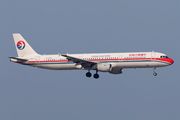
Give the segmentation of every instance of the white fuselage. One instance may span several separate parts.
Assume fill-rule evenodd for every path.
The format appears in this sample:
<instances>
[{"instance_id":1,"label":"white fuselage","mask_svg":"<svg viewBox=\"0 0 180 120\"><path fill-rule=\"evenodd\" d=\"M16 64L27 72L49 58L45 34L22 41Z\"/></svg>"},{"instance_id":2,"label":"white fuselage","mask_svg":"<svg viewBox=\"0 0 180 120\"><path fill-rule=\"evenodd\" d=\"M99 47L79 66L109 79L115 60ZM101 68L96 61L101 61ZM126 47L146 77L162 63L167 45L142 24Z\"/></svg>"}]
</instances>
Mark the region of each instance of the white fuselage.
<instances>
[{"instance_id":1,"label":"white fuselage","mask_svg":"<svg viewBox=\"0 0 180 120\"><path fill-rule=\"evenodd\" d=\"M111 64L113 68L145 68L162 67L167 66L173 64L173 60L169 58L161 58L161 56L166 56L165 54L156 52L135 52L131 53L107 53L87 54L67 54L73 57L78 58L89 61L91 61L99 63L107 63ZM73 62L68 60L67 58L57 54L58 55L41 55L31 56L31 55L22 57L25 59L28 59L28 61L24 63L25 62L20 62L21 64L28 65L35 67L47 69L58 70L64 70L83 69L77 65L77 64Z\"/></svg>"}]
</instances>

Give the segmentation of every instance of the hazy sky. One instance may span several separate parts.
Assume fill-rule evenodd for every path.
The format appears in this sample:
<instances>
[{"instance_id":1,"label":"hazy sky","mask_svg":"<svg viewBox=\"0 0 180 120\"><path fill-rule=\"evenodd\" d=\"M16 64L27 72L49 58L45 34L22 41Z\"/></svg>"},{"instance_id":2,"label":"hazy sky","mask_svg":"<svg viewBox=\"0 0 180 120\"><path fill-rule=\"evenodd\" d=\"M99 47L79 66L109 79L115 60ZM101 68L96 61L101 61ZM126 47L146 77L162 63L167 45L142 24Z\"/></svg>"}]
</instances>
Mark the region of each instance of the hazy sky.
<instances>
[{"instance_id":1,"label":"hazy sky","mask_svg":"<svg viewBox=\"0 0 180 120\"><path fill-rule=\"evenodd\" d=\"M0 5L0 37L1 45L0 49L1 53L0 74L0 120L121 120L176 120L180 119L180 64L179 60L180 42L180 0L152 0L148 1L142 0L53 0L49 1L41 0L1 0ZM156 69L158 76L153 77L153 69L124 69L123 74L119 75L114 75L107 73L99 73L100 77L97 81L93 77L89 78L85 77L86 70L68 71L54 71L35 68L21 65L10 62L8 58L11 56L16 57L17 55L12 35L12 33L21 33L22 35L34 49L38 54L50 54L83 53L116 52L137 52L141 51L148 52L153 50L157 52L161 52L166 54L176 62L171 66ZM92 71L93 75L96 72Z\"/></svg>"}]
</instances>

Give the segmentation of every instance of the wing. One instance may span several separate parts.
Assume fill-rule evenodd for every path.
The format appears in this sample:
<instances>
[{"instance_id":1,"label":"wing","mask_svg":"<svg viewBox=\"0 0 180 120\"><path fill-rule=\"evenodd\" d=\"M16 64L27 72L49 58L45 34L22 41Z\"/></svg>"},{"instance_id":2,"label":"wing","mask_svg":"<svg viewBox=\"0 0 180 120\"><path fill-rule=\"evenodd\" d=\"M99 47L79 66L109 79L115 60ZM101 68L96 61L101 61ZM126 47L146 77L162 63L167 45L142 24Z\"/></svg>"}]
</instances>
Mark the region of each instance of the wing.
<instances>
[{"instance_id":1,"label":"wing","mask_svg":"<svg viewBox=\"0 0 180 120\"><path fill-rule=\"evenodd\" d=\"M60 56L66 57L69 61L69 62L73 61L72 62L76 63L76 65L80 65L85 69L93 69L96 65L98 62L91 61L78 58L72 56L66 55L62 55Z\"/></svg>"}]
</instances>

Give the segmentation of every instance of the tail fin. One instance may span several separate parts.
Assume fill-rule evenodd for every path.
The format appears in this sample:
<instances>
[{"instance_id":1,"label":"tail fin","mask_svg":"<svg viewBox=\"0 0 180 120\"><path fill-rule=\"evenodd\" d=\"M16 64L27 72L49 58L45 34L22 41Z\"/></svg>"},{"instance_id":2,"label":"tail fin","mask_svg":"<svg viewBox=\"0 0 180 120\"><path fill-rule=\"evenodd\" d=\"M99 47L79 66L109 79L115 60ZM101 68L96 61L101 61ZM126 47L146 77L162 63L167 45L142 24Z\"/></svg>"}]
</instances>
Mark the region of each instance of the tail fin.
<instances>
[{"instance_id":1,"label":"tail fin","mask_svg":"<svg viewBox=\"0 0 180 120\"><path fill-rule=\"evenodd\" d=\"M17 51L18 57L22 57L26 55L37 55L37 54L27 42L19 33L15 33L14 35L13 33L14 43L15 41L15 46Z\"/></svg>"}]
</instances>

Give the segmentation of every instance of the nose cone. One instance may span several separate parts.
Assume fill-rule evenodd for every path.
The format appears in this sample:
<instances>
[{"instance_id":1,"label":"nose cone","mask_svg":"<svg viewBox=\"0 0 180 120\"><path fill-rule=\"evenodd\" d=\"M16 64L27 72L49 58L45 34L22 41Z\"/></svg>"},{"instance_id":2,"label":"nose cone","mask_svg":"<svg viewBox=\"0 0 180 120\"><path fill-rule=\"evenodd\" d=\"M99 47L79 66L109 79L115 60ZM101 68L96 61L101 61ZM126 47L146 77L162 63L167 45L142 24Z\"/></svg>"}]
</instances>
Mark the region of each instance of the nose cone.
<instances>
[{"instance_id":1,"label":"nose cone","mask_svg":"<svg viewBox=\"0 0 180 120\"><path fill-rule=\"evenodd\" d=\"M170 58L169 58L168 62L172 64L174 63L174 60Z\"/></svg>"}]
</instances>

